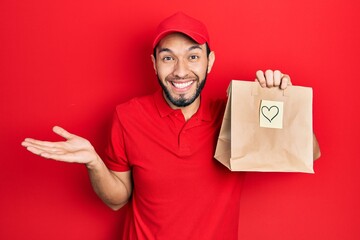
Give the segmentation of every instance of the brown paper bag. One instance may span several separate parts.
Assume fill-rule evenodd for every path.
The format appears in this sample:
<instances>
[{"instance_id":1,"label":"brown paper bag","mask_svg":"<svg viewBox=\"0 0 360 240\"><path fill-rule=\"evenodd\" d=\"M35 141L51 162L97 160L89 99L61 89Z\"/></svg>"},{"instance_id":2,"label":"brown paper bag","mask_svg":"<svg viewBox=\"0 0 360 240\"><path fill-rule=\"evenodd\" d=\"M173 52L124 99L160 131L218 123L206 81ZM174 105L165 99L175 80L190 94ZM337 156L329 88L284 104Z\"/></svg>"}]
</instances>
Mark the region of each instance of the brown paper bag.
<instances>
[{"instance_id":1,"label":"brown paper bag","mask_svg":"<svg viewBox=\"0 0 360 240\"><path fill-rule=\"evenodd\" d=\"M215 154L215 158L231 170L236 171L286 172L298 172L313 173L313 139L312 116L312 89L307 87L294 86L290 86L283 90L276 88L263 88L256 82L233 80L230 84L228 91L228 100L221 129L219 136Z\"/></svg>"}]
</instances>

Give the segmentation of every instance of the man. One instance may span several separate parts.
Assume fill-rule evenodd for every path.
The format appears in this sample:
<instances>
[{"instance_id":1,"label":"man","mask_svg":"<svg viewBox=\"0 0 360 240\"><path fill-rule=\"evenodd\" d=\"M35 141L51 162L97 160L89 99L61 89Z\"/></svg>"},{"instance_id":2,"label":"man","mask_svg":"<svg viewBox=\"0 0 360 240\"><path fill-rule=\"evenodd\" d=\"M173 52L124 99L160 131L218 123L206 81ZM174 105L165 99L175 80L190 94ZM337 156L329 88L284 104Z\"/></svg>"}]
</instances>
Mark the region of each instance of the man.
<instances>
[{"instance_id":1,"label":"man","mask_svg":"<svg viewBox=\"0 0 360 240\"><path fill-rule=\"evenodd\" d=\"M209 37L205 25L197 20L182 13L178 13L166 19L160 24L153 44L154 52L152 56L153 66L162 89L152 95L136 98L117 107L114 116L110 139L106 156L103 161L88 141L59 127L54 127L53 131L67 140L63 142L49 142L26 138L22 144L29 151L42 157L60 161L82 163L87 167L94 190L109 207L116 210L129 202L130 211L127 217L124 239L237 239L239 205L241 186L241 174L232 172L213 159L217 137L220 128L225 106L225 100L212 100L201 94L202 89L215 61L215 54L210 49ZM256 72L256 79L262 87L278 87L285 89L290 82L290 78L279 71Z\"/></svg>"}]
</instances>

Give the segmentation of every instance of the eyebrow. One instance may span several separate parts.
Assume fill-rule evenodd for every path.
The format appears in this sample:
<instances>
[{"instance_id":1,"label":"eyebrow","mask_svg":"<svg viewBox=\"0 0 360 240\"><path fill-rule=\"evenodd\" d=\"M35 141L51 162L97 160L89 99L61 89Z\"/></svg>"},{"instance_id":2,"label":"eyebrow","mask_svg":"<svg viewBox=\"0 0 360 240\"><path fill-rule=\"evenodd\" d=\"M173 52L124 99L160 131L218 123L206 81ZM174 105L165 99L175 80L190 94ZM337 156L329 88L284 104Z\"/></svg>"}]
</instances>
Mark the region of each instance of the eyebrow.
<instances>
[{"instance_id":1,"label":"eyebrow","mask_svg":"<svg viewBox=\"0 0 360 240\"><path fill-rule=\"evenodd\" d=\"M158 53L160 54L162 52L168 52L172 53L173 51L171 49L167 48L160 48ZM202 47L199 45L195 45L191 46L188 50L189 51L196 49L198 49L202 50Z\"/></svg>"},{"instance_id":2,"label":"eyebrow","mask_svg":"<svg viewBox=\"0 0 360 240\"><path fill-rule=\"evenodd\" d=\"M190 47L189 50L190 51L195 49L199 49L202 50L202 47L199 45L194 45Z\"/></svg>"}]
</instances>

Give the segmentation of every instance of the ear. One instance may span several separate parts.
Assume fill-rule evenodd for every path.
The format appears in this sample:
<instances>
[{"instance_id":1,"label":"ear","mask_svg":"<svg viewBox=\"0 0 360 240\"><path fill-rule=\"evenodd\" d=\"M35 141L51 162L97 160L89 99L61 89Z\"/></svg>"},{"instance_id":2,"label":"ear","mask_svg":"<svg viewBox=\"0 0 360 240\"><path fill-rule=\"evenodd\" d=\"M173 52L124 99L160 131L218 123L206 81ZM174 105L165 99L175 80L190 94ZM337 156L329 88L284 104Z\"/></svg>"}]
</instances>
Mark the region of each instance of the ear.
<instances>
[{"instance_id":1,"label":"ear","mask_svg":"<svg viewBox=\"0 0 360 240\"><path fill-rule=\"evenodd\" d=\"M212 68L215 61L215 52L213 51L211 51L208 57L208 68L207 73L210 73Z\"/></svg>"},{"instance_id":2,"label":"ear","mask_svg":"<svg viewBox=\"0 0 360 240\"><path fill-rule=\"evenodd\" d=\"M153 67L155 71L156 76L157 74L156 61L156 60L153 54L152 53L151 58L153 65Z\"/></svg>"}]
</instances>

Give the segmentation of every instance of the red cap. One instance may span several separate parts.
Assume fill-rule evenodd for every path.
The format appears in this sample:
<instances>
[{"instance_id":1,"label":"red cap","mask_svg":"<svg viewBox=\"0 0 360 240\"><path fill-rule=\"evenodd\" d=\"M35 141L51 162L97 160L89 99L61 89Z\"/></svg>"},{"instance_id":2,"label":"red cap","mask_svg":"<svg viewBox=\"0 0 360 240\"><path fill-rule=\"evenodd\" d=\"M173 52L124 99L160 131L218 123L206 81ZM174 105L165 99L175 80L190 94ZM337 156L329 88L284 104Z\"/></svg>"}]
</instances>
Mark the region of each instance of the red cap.
<instances>
[{"instance_id":1,"label":"red cap","mask_svg":"<svg viewBox=\"0 0 360 240\"><path fill-rule=\"evenodd\" d=\"M191 17L181 12L179 12L163 20L159 25L156 32L155 37L153 44L154 49L160 41L163 38L169 34L177 32L182 33L188 36L192 39L199 44L203 44L207 42L209 45L209 35L206 27L203 23L198 20Z\"/></svg>"}]
</instances>

